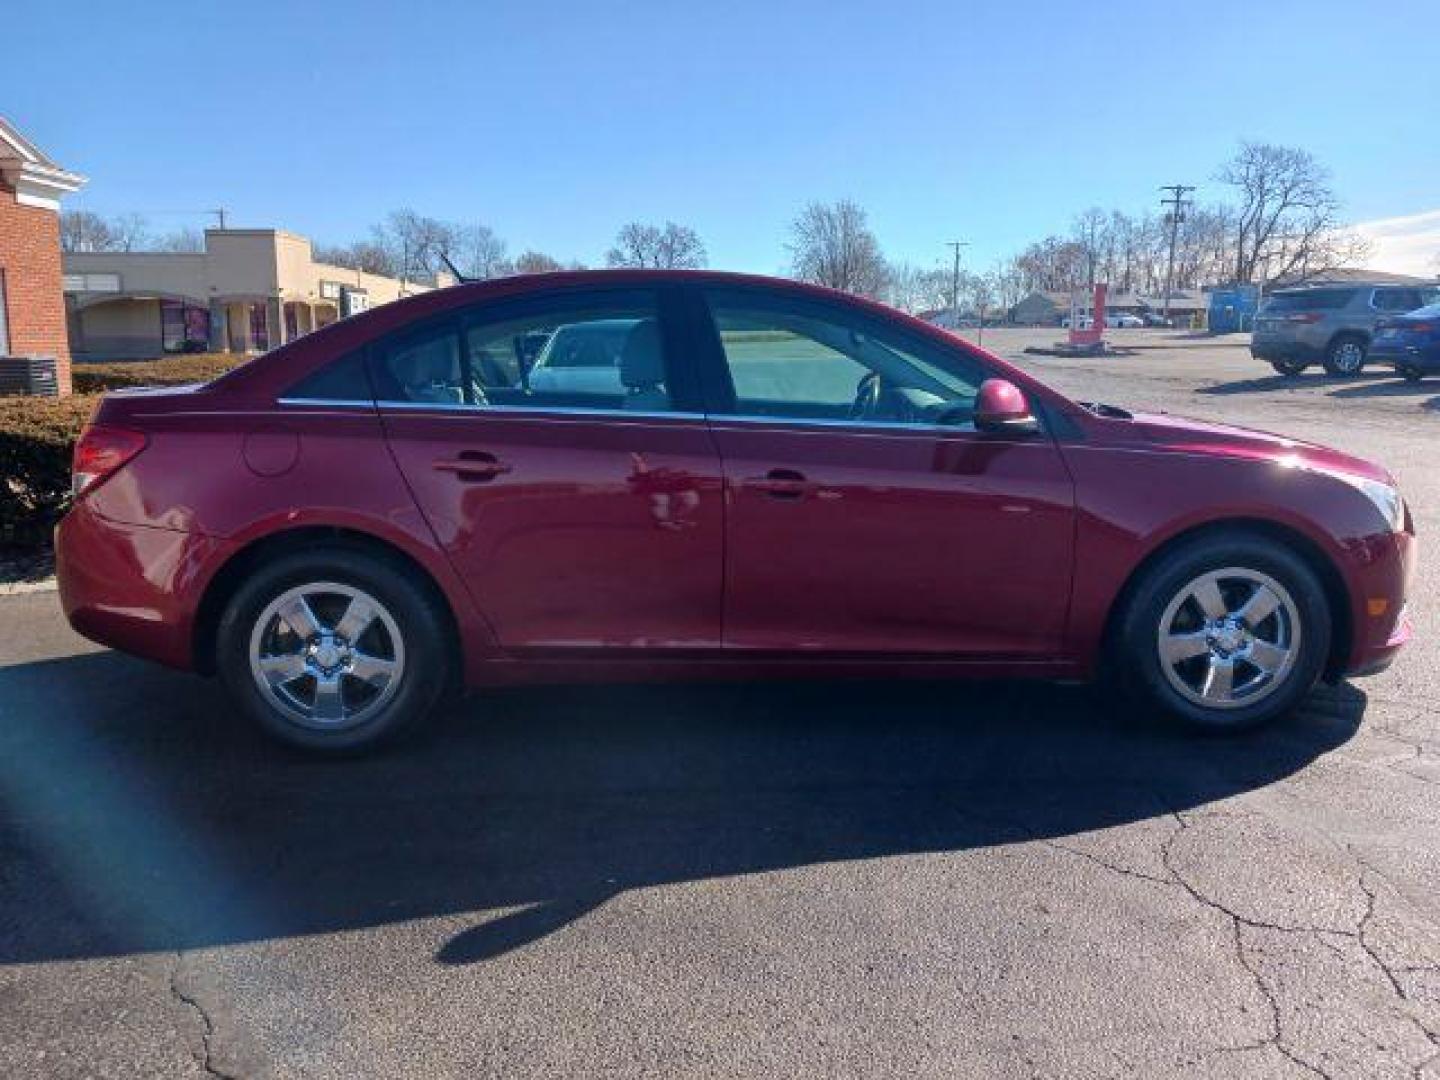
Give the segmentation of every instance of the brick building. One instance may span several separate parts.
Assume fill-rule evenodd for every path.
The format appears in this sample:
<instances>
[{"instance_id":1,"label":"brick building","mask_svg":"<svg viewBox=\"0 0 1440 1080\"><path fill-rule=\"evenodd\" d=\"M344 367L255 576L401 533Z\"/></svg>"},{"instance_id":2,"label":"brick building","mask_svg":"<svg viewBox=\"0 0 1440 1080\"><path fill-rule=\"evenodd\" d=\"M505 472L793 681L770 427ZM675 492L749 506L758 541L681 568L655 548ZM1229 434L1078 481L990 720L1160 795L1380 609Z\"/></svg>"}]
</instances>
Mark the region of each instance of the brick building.
<instances>
[{"instance_id":1,"label":"brick building","mask_svg":"<svg viewBox=\"0 0 1440 1080\"><path fill-rule=\"evenodd\" d=\"M69 351L63 290L59 221L60 198L79 189L85 178L62 169L0 116L0 355L55 356L62 394L70 392Z\"/></svg>"}]
</instances>

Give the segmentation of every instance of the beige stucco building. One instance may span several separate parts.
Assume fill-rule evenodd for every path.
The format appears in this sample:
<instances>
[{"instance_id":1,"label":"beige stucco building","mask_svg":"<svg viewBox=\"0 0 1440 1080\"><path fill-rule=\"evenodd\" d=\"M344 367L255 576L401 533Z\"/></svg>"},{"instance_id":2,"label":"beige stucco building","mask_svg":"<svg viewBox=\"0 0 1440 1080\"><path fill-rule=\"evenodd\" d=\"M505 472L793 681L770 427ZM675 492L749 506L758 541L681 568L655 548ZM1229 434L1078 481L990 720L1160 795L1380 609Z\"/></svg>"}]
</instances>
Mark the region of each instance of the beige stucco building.
<instances>
[{"instance_id":1,"label":"beige stucco building","mask_svg":"<svg viewBox=\"0 0 1440 1080\"><path fill-rule=\"evenodd\" d=\"M196 253L120 252L73 252L64 254L64 282L71 353L82 359L154 357L184 351L258 352L270 349L358 311L429 290L428 286L316 262L307 237L275 229L212 229L205 232L205 251Z\"/></svg>"}]
</instances>

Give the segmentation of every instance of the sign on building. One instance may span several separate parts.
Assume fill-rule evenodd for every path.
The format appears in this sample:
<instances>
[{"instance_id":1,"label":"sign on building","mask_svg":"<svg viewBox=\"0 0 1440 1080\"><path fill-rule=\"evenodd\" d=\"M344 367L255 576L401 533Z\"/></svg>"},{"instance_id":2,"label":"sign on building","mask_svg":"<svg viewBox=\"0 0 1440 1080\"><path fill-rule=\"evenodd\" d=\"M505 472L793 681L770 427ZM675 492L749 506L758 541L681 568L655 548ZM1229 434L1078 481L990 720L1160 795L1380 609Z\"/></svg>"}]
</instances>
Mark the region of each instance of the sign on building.
<instances>
[{"instance_id":1,"label":"sign on building","mask_svg":"<svg viewBox=\"0 0 1440 1080\"><path fill-rule=\"evenodd\" d=\"M341 316L346 317L366 311L369 307L368 294L364 289L346 286L342 289L340 300Z\"/></svg>"},{"instance_id":2,"label":"sign on building","mask_svg":"<svg viewBox=\"0 0 1440 1080\"><path fill-rule=\"evenodd\" d=\"M116 273L73 273L63 275L63 291L67 293L117 293L121 291L120 276Z\"/></svg>"}]
</instances>

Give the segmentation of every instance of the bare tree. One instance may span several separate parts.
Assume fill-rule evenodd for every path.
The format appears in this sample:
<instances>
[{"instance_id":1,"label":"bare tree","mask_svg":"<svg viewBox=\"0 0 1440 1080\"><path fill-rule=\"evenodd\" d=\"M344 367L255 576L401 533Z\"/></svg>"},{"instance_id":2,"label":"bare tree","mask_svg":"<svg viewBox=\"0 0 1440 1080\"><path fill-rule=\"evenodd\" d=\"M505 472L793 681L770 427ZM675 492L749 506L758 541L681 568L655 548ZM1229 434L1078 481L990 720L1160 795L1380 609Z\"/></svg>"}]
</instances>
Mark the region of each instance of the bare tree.
<instances>
[{"instance_id":1,"label":"bare tree","mask_svg":"<svg viewBox=\"0 0 1440 1080\"><path fill-rule=\"evenodd\" d=\"M203 232L192 227L184 226L158 238L150 245L150 249L155 251L177 253L199 253L205 251L205 242Z\"/></svg>"},{"instance_id":2,"label":"bare tree","mask_svg":"<svg viewBox=\"0 0 1440 1080\"><path fill-rule=\"evenodd\" d=\"M455 262L458 269L468 278L481 280L508 275L514 270L506 255L507 245L493 230L483 224L476 223L462 226L452 226L445 246L439 249Z\"/></svg>"},{"instance_id":3,"label":"bare tree","mask_svg":"<svg viewBox=\"0 0 1440 1080\"><path fill-rule=\"evenodd\" d=\"M1330 186L1328 171L1307 151L1270 144L1245 142L1235 156L1221 169L1216 178L1234 188L1240 200L1233 228L1233 280L1247 284L1262 276L1266 279L1302 277L1334 268L1363 254L1356 238L1342 232L1336 219L1338 201Z\"/></svg>"},{"instance_id":4,"label":"bare tree","mask_svg":"<svg viewBox=\"0 0 1440 1080\"><path fill-rule=\"evenodd\" d=\"M69 252L133 251L143 248L148 240L145 220L136 213L107 218L90 211L65 211L61 216L60 228L62 250Z\"/></svg>"},{"instance_id":5,"label":"bare tree","mask_svg":"<svg viewBox=\"0 0 1440 1080\"><path fill-rule=\"evenodd\" d=\"M1015 258L1015 264L1027 291L1069 291L1080 287L1087 282L1087 260L1083 249L1074 241L1051 236L1029 246Z\"/></svg>"},{"instance_id":6,"label":"bare tree","mask_svg":"<svg viewBox=\"0 0 1440 1080\"><path fill-rule=\"evenodd\" d=\"M629 222L617 234L615 245L606 254L607 264L612 267L703 268L707 263L707 252L697 233L691 228L667 221L662 228L637 222Z\"/></svg>"},{"instance_id":7,"label":"bare tree","mask_svg":"<svg viewBox=\"0 0 1440 1080\"><path fill-rule=\"evenodd\" d=\"M997 307L1009 310L1021 301L1028 293L1022 273L1017 267L1014 260L1009 260L997 264L986 277Z\"/></svg>"},{"instance_id":8,"label":"bare tree","mask_svg":"<svg viewBox=\"0 0 1440 1080\"><path fill-rule=\"evenodd\" d=\"M455 227L437 219L421 215L410 209L391 211L383 223L372 228L373 244L385 252L390 273L404 281L424 281L432 278L437 269L444 269L438 255L457 249Z\"/></svg>"},{"instance_id":9,"label":"bare tree","mask_svg":"<svg viewBox=\"0 0 1440 1080\"><path fill-rule=\"evenodd\" d=\"M108 222L98 214L91 211L77 210L67 210L60 215L60 238L62 250L66 252L90 252L111 250L113 238Z\"/></svg>"},{"instance_id":10,"label":"bare tree","mask_svg":"<svg viewBox=\"0 0 1440 1080\"><path fill-rule=\"evenodd\" d=\"M1096 281L1113 243L1109 218L1105 211L1096 206L1076 217L1072 229L1073 243L1078 250L1083 264L1085 284L1093 286Z\"/></svg>"},{"instance_id":11,"label":"bare tree","mask_svg":"<svg viewBox=\"0 0 1440 1080\"><path fill-rule=\"evenodd\" d=\"M389 253L379 245L368 241L358 241L348 245L338 246L318 246L313 249L313 255L316 261L330 265L370 273L392 276L396 273L390 261Z\"/></svg>"},{"instance_id":12,"label":"bare tree","mask_svg":"<svg viewBox=\"0 0 1440 1080\"><path fill-rule=\"evenodd\" d=\"M522 274L556 272L563 269L562 264L554 258L546 254L532 250L528 250L516 258L514 265L514 272Z\"/></svg>"},{"instance_id":13,"label":"bare tree","mask_svg":"<svg viewBox=\"0 0 1440 1080\"><path fill-rule=\"evenodd\" d=\"M869 297L881 297L887 285L888 269L875 236L869 228L865 211L852 201L842 200L833 204L811 203L804 208L792 224L789 248L792 259L792 272L798 279Z\"/></svg>"},{"instance_id":14,"label":"bare tree","mask_svg":"<svg viewBox=\"0 0 1440 1080\"><path fill-rule=\"evenodd\" d=\"M950 302L951 276L939 267L927 269L908 262L891 263L886 272L886 285L884 296L886 302L903 311L913 314L949 307Z\"/></svg>"}]
</instances>

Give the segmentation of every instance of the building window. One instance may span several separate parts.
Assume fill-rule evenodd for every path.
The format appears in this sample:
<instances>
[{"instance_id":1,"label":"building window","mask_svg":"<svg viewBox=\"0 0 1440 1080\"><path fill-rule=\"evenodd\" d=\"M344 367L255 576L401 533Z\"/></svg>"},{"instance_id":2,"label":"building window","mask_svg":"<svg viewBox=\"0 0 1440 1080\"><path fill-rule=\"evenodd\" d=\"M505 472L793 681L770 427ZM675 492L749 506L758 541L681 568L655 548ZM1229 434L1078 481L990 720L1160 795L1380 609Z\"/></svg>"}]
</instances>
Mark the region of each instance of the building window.
<instances>
[{"instance_id":1,"label":"building window","mask_svg":"<svg viewBox=\"0 0 1440 1080\"><path fill-rule=\"evenodd\" d=\"M174 300L161 300L162 350L167 353L198 352L208 347L209 337L209 313L206 308Z\"/></svg>"},{"instance_id":2,"label":"building window","mask_svg":"<svg viewBox=\"0 0 1440 1080\"><path fill-rule=\"evenodd\" d=\"M249 309L249 318L250 340L252 349L261 352L268 351L270 347L266 304L250 304Z\"/></svg>"}]
</instances>

